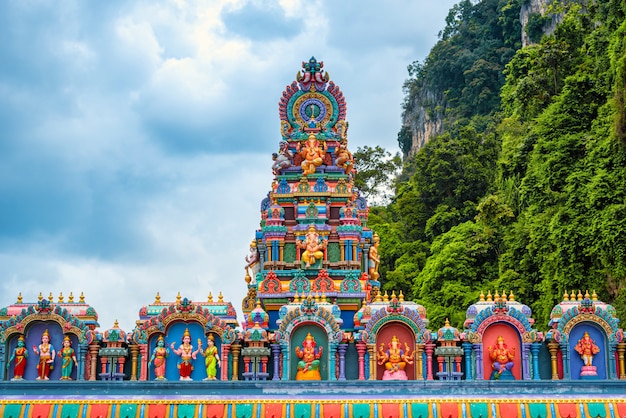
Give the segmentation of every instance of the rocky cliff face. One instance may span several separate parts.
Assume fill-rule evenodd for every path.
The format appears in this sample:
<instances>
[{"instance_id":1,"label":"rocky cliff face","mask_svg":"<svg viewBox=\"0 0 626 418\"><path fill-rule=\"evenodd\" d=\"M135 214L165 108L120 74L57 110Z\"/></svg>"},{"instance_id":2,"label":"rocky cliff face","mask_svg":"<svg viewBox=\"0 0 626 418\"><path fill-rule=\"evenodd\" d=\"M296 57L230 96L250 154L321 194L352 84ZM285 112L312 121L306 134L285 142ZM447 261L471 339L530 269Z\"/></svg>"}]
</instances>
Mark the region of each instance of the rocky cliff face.
<instances>
[{"instance_id":1,"label":"rocky cliff face","mask_svg":"<svg viewBox=\"0 0 626 418\"><path fill-rule=\"evenodd\" d=\"M525 47L532 43L525 30L531 15L534 14L546 15L548 5L555 0L529 0L528 2L522 5L520 12L520 22L523 28L521 34L522 46ZM551 20L544 24L543 29L544 34L550 35L554 32L561 18L561 15L552 15Z\"/></svg>"},{"instance_id":2,"label":"rocky cliff face","mask_svg":"<svg viewBox=\"0 0 626 418\"><path fill-rule=\"evenodd\" d=\"M424 86L417 95L413 97L406 110L403 115L403 125L408 127L411 133L411 146L407 156L416 154L426 143L431 138L443 132L443 110L445 107L445 101L442 94L431 91Z\"/></svg>"},{"instance_id":3,"label":"rocky cliff face","mask_svg":"<svg viewBox=\"0 0 626 418\"><path fill-rule=\"evenodd\" d=\"M443 93L432 91L428 85L422 85L414 96L410 98L403 116L403 126L409 128L412 140L409 152L405 157L416 154L432 137L443 133L443 120L446 104ZM548 10L548 6L555 0L528 0L520 9L519 19L522 26L521 37L523 47L529 46L531 42L525 30L532 14L539 14L545 17ZM554 15L543 25L543 32L548 35L553 33L561 19L560 15Z\"/></svg>"}]
</instances>

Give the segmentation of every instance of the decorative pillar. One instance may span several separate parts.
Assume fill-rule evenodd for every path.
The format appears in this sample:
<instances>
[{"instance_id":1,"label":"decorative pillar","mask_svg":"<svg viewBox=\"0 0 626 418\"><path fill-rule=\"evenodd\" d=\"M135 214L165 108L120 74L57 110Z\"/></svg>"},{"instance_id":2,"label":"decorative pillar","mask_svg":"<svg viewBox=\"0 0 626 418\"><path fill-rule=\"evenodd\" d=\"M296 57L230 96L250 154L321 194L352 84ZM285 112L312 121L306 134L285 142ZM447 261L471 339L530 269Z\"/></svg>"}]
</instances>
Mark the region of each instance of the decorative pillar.
<instances>
[{"instance_id":1,"label":"decorative pillar","mask_svg":"<svg viewBox=\"0 0 626 418\"><path fill-rule=\"evenodd\" d=\"M337 379L335 373L334 373L336 361L336 356L338 345L337 343L329 343L329 380L334 381L338 380Z\"/></svg>"},{"instance_id":2,"label":"decorative pillar","mask_svg":"<svg viewBox=\"0 0 626 418\"><path fill-rule=\"evenodd\" d=\"M238 372L239 361L239 356L241 352L241 348L242 348L241 344L232 344L230 347L233 356L232 369L232 375L231 380L235 381L239 380L238 379L239 370Z\"/></svg>"},{"instance_id":3,"label":"decorative pillar","mask_svg":"<svg viewBox=\"0 0 626 418\"><path fill-rule=\"evenodd\" d=\"M345 356L348 346L348 344L343 343L345 344L339 344L338 348L339 356L339 375L338 380L342 381L346 380L345 373Z\"/></svg>"},{"instance_id":4,"label":"decorative pillar","mask_svg":"<svg viewBox=\"0 0 626 418\"><path fill-rule=\"evenodd\" d=\"M8 363L5 363L5 346L4 344L0 344L0 381L8 380L8 376L5 376L5 373L9 373L7 371L9 366ZM7 343L8 345L8 340Z\"/></svg>"},{"instance_id":5,"label":"decorative pillar","mask_svg":"<svg viewBox=\"0 0 626 418\"><path fill-rule=\"evenodd\" d=\"M282 374L281 379L284 380L289 380L290 369L289 366L289 347L290 346L286 345L283 347L281 347L282 361Z\"/></svg>"},{"instance_id":6,"label":"decorative pillar","mask_svg":"<svg viewBox=\"0 0 626 418\"><path fill-rule=\"evenodd\" d=\"M358 355L359 380L365 380L365 354L367 350L366 344L364 342L360 341L356 343L356 347Z\"/></svg>"},{"instance_id":7,"label":"decorative pillar","mask_svg":"<svg viewBox=\"0 0 626 418\"><path fill-rule=\"evenodd\" d=\"M280 380L280 372L279 374L280 367L280 358L281 346L278 344L271 344L270 347L271 347L274 366L273 375L272 380Z\"/></svg>"},{"instance_id":8,"label":"decorative pillar","mask_svg":"<svg viewBox=\"0 0 626 418\"><path fill-rule=\"evenodd\" d=\"M532 368L533 372L532 377L533 380L540 380L539 367L539 357L540 343L536 342L535 342L531 344L531 348L530 348L532 356Z\"/></svg>"},{"instance_id":9,"label":"decorative pillar","mask_svg":"<svg viewBox=\"0 0 626 418\"><path fill-rule=\"evenodd\" d=\"M139 380L148 380L148 365L147 367L148 359L148 345L146 344L142 344L139 346L139 350L141 357L141 362L139 363L140 367L140 373Z\"/></svg>"},{"instance_id":10,"label":"decorative pillar","mask_svg":"<svg viewBox=\"0 0 626 418\"><path fill-rule=\"evenodd\" d=\"M369 380L376 380L376 362L375 345L370 343L367 347L368 352L369 356Z\"/></svg>"},{"instance_id":11,"label":"decorative pillar","mask_svg":"<svg viewBox=\"0 0 626 418\"><path fill-rule=\"evenodd\" d=\"M279 260L277 260L281 262L284 261L284 241L280 241L279 244Z\"/></svg>"},{"instance_id":12,"label":"decorative pillar","mask_svg":"<svg viewBox=\"0 0 626 418\"><path fill-rule=\"evenodd\" d=\"M228 367L229 361L228 363L229 353L231 348L231 344L222 344L222 353L220 357L221 361L221 375L220 380L228 380ZM238 372L238 363L233 362L233 373ZM238 361L238 356L237 359Z\"/></svg>"},{"instance_id":13,"label":"decorative pillar","mask_svg":"<svg viewBox=\"0 0 626 418\"><path fill-rule=\"evenodd\" d=\"M88 355L88 346L83 343L79 343L77 350L78 367L77 374L77 380L81 381L85 380L85 376L89 371L89 367L86 367L87 363Z\"/></svg>"},{"instance_id":14,"label":"decorative pillar","mask_svg":"<svg viewBox=\"0 0 626 418\"><path fill-rule=\"evenodd\" d=\"M565 379L569 379L571 378L570 373L571 375L569 360L569 351L568 342L562 340L560 344L560 346L562 357L563 378Z\"/></svg>"},{"instance_id":15,"label":"decorative pillar","mask_svg":"<svg viewBox=\"0 0 626 418\"><path fill-rule=\"evenodd\" d=\"M426 369L427 380L433 380L432 367L432 356L434 351L435 345L433 342L430 342L425 344L426 352L426 363L427 371ZM420 380L423 380L423 375L420 375Z\"/></svg>"},{"instance_id":16,"label":"decorative pillar","mask_svg":"<svg viewBox=\"0 0 626 418\"><path fill-rule=\"evenodd\" d=\"M340 261L342 262L346 261L345 252L345 242L346 241L342 240L340 242L340 251L341 257Z\"/></svg>"},{"instance_id":17,"label":"decorative pillar","mask_svg":"<svg viewBox=\"0 0 626 418\"><path fill-rule=\"evenodd\" d=\"M262 364L261 367L261 376L260 380L267 380L268 372L267 374L267 369L268 357L266 356L262 356L261 359Z\"/></svg>"},{"instance_id":18,"label":"decorative pillar","mask_svg":"<svg viewBox=\"0 0 626 418\"><path fill-rule=\"evenodd\" d=\"M466 379L469 380L473 380L474 378L473 374L472 373L471 358L472 350L472 344L467 342L463 342L462 346L464 353L465 363L466 375Z\"/></svg>"},{"instance_id":19,"label":"decorative pillar","mask_svg":"<svg viewBox=\"0 0 626 418\"><path fill-rule=\"evenodd\" d=\"M617 352L619 367L619 380L626 380L626 367L624 367L624 354L626 351L626 342L622 342L617 344Z\"/></svg>"},{"instance_id":20,"label":"decorative pillar","mask_svg":"<svg viewBox=\"0 0 626 418\"><path fill-rule=\"evenodd\" d=\"M522 346L522 380L529 380L531 377L529 371L530 365L529 356L530 348L530 344L528 343L523 343Z\"/></svg>"},{"instance_id":21,"label":"decorative pillar","mask_svg":"<svg viewBox=\"0 0 626 418\"><path fill-rule=\"evenodd\" d=\"M617 348L615 344L610 344L609 361L609 363L607 373L607 379L616 379L617 377L616 353L616 348Z\"/></svg>"},{"instance_id":22,"label":"decorative pillar","mask_svg":"<svg viewBox=\"0 0 626 418\"><path fill-rule=\"evenodd\" d=\"M96 380L97 366L97 358L100 346L97 344L92 344L90 345L89 346L89 351L91 359L89 380L92 381Z\"/></svg>"},{"instance_id":23,"label":"decorative pillar","mask_svg":"<svg viewBox=\"0 0 626 418\"><path fill-rule=\"evenodd\" d=\"M483 361L482 356L482 344L473 344L473 348L476 355L475 363L476 369L476 379L479 380L485 380L484 375L484 373L482 361Z\"/></svg>"},{"instance_id":24,"label":"decorative pillar","mask_svg":"<svg viewBox=\"0 0 626 418\"><path fill-rule=\"evenodd\" d=\"M550 341L547 345L550 353L551 359L551 367L552 375L551 379L554 380L559 380L558 371L557 360L557 356L559 345L558 343L554 341Z\"/></svg>"},{"instance_id":25,"label":"decorative pillar","mask_svg":"<svg viewBox=\"0 0 626 418\"><path fill-rule=\"evenodd\" d=\"M139 348L137 345L130 345L129 348L131 355L131 373L130 380L133 381L139 380L137 378L137 364L138 360Z\"/></svg>"}]
</instances>

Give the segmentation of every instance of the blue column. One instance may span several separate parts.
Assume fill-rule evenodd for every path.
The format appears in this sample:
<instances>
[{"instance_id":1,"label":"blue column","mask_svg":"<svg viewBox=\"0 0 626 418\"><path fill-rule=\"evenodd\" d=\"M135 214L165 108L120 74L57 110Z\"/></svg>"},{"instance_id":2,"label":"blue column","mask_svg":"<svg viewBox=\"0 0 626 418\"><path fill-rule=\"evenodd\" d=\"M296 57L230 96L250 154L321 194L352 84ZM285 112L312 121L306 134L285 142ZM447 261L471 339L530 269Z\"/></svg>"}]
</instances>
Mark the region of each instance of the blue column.
<instances>
[{"instance_id":1,"label":"blue column","mask_svg":"<svg viewBox=\"0 0 626 418\"><path fill-rule=\"evenodd\" d=\"M462 345L464 353L464 358L466 374L466 379L468 380L472 380L476 377L473 376L472 369L471 361L472 349L472 344L467 342L462 343Z\"/></svg>"},{"instance_id":2,"label":"blue column","mask_svg":"<svg viewBox=\"0 0 626 418\"><path fill-rule=\"evenodd\" d=\"M271 344L271 348L273 357L274 368L272 380L280 380L280 358L281 346L278 344Z\"/></svg>"},{"instance_id":3,"label":"blue column","mask_svg":"<svg viewBox=\"0 0 626 418\"><path fill-rule=\"evenodd\" d=\"M8 366L5 362L5 347L8 347L9 342L7 339L6 344L0 344L0 381L2 381L6 380L5 374L7 370L7 366Z\"/></svg>"},{"instance_id":4,"label":"blue column","mask_svg":"<svg viewBox=\"0 0 626 418\"><path fill-rule=\"evenodd\" d=\"M568 342L564 338L561 342L562 363L563 369L563 379L571 379L571 374L569 360L569 346Z\"/></svg>"},{"instance_id":5,"label":"blue column","mask_svg":"<svg viewBox=\"0 0 626 418\"><path fill-rule=\"evenodd\" d=\"M607 373L607 379L615 379L617 378L616 369L615 354L616 348L616 344L610 344L609 349L610 347L609 358L609 363Z\"/></svg>"},{"instance_id":6,"label":"blue column","mask_svg":"<svg viewBox=\"0 0 626 418\"><path fill-rule=\"evenodd\" d=\"M482 355L483 357L482 348L482 344L473 344L473 347L476 357L475 365L476 377L477 380L485 380L483 364L482 365L483 360Z\"/></svg>"},{"instance_id":7,"label":"blue column","mask_svg":"<svg viewBox=\"0 0 626 418\"><path fill-rule=\"evenodd\" d=\"M85 342L78 345L77 352L78 367L77 368L77 380L81 381L84 380L85 369L86 365L86 355L88 351L88 346Z\"/></svg>"},{"instance_id":8,"label":"blue column","mask_svg":"<svg viewBox=\"0 0 626 418\"><path fill-rule=\"evenodd\" d=\"M533 370L533 374L532 379L535 380L540 380L539 367L539 352L541 344L537 342L533 342L531 346L532 362Z\"/></svg>"},{"instance_id":9,"label":"blue column","mask_svg":"<svg viewBox=\"0 0 626 418\"><path fill-rule=\"evenodd\" d=\"M523 343L522 346L522 380L527 380L531 379L530 373L530 363L529 359L530 345L529 343Z\"/></svg>"},{"instance_id":10,"label":"blue column","mask_svg":"<svg viewBox=\"0 0 626 418\"><path fill-rule=\"evenodd\" d=\"M329 380L334 381L338 380L337 379L335 373L336 365L336 361L335 359L337 351L337 343L329 343Z\"/></svg>"},{"instance_id":11,"label":"blue column","mask_svg":"<svg viewBox=\"0 0 626 418\"><path fill-rule=\"evenodd\" d=\"M283 353L283 361L282 376L282 380L289 380L290 369L289 368L289 346L287 345L283 345L285 346L281 346Z\"/></svg>"},{"instance_id":12,"label":"blue column","mask_svg":"<svg viewBox=\"0 0 626 418\"><path fill-rule=\"evenodd\" d=\"M345 373L345 356L348 346L348 344L339 344L338 348L339 356L339 376L338 380L346 380Z\"/></svg>"}]
</instances>

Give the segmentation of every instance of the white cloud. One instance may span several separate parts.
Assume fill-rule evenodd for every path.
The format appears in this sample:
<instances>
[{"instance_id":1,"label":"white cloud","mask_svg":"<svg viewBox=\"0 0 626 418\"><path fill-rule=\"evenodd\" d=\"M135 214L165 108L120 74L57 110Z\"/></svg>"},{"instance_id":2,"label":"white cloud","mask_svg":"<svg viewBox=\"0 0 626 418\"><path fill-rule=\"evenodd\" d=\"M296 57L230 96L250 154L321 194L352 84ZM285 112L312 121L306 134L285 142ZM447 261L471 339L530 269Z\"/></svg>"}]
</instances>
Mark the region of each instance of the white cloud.
<instances>
[{"instance_id":1,"label":"white cloud","mask_svg":"<svg viewBox=\"0 0 626 418\"><path fill-rule=\"evenodd\" d=\"M87 5L80 2L43 3L34 9L16 2L0 5L0 35L9 41L0 46L0 59L9 65L0 68L0 244L0 306L12 305L21 291L25 301L36 301L38 293L79 297L80 293L100 314L101 328L109 328L117 318L123 328L130 330L141 306L151 303L158 291L163 301L173 301L178 293L193 300L204 300L210 291L216 298L220 291L239 310L245 293L244 258L260 220L260 203L271 187L271 152L275 151L280 137L277 104L284 87L292 82L302 63L314 54L344 92L348 105L350 148L378 144L392 151L397 149L396 137L400 126L402 87L408 63L426 57L453 1L433 2L429 0L379 3L276 1L165 1Z\"/></svg>"}]
</instances>

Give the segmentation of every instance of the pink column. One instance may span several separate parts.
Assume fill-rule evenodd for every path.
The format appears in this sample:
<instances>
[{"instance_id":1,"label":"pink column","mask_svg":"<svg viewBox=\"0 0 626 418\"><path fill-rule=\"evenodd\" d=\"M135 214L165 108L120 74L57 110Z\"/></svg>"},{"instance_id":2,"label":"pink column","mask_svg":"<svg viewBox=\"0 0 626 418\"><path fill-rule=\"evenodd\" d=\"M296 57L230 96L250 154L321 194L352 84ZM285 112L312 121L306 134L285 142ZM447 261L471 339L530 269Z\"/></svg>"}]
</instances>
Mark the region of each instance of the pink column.
<instances>
[{"instance_id":1,"label":"pink column","mask_svg":"<svg viewBox=\"0 0 626 418\"><path fill-rule=\"evenodd\" d=\"M366 351L366 344L363 342L357 342L356 345L357 350L358 354L359 379L360 380L365 380L364 369L364 358Z\"/></svg>"},{"instance_id":2,"label":"pink column","mask_svg":"<svg viewBox=\"0 0 626 418\"><path fill-rule=\"evenodd\" d=\"M220 357L221 369L221 380L229 380L228 377L228 356L230 349L230 344L222 344L222 353Z\"/></svg>"},{"instance_id":3,"label":"pink column","mask_svg":"<svg viewBox=\"0 0 626 418\"><path fill-rule=\"evenodd\" d=\"M427 363L427 380L433 380L432 369L432 355L434 350L435 344L431 343L427 343L426 345Z\"/></svg>"}]
</instances>

